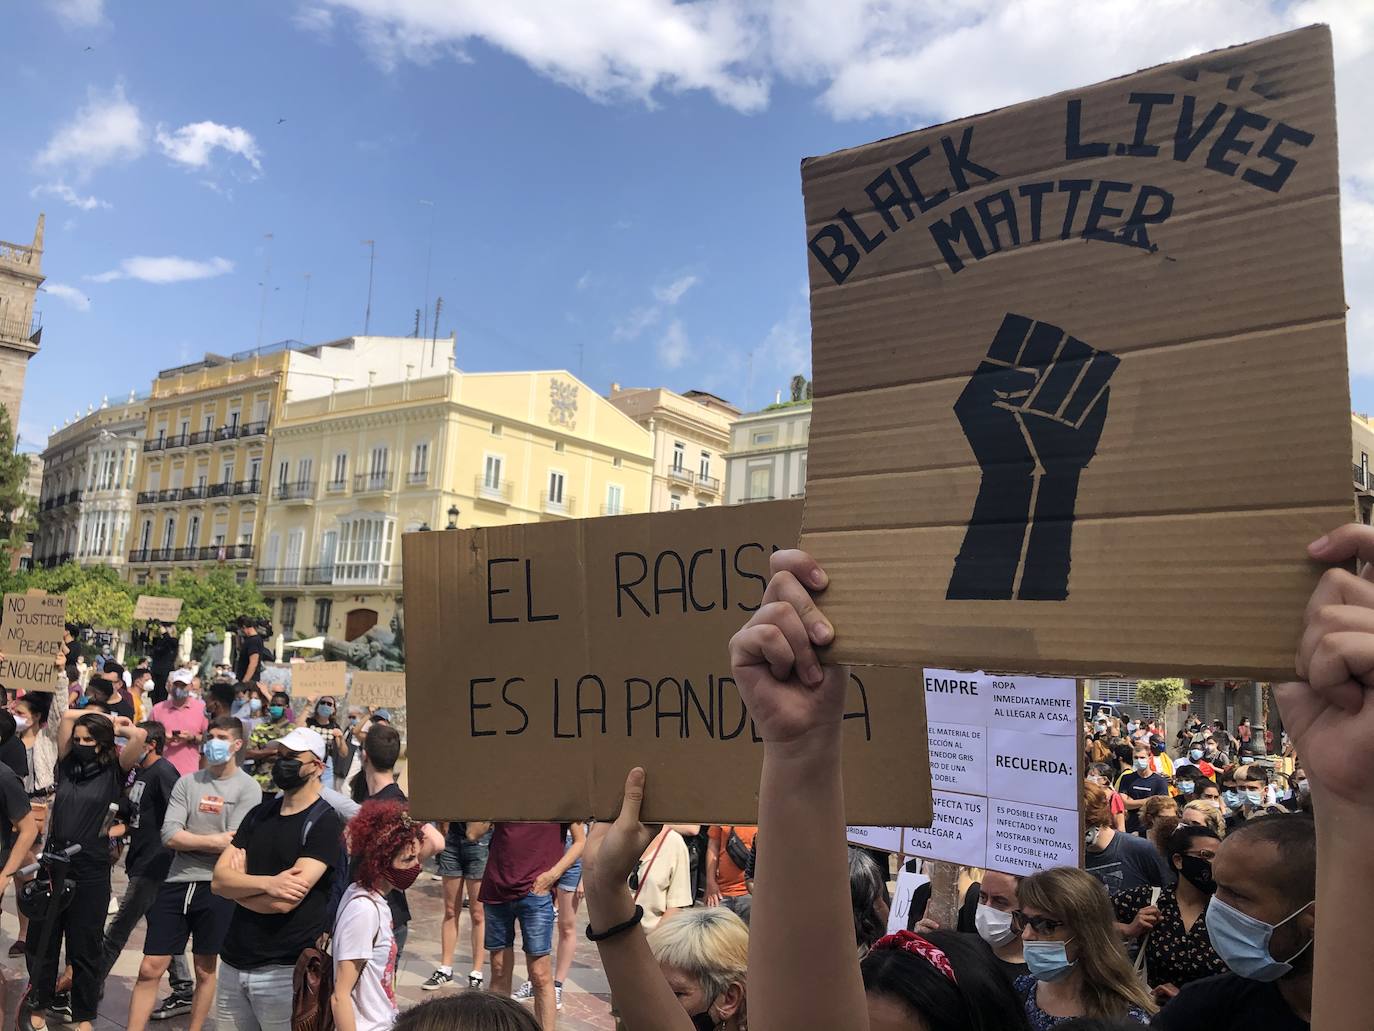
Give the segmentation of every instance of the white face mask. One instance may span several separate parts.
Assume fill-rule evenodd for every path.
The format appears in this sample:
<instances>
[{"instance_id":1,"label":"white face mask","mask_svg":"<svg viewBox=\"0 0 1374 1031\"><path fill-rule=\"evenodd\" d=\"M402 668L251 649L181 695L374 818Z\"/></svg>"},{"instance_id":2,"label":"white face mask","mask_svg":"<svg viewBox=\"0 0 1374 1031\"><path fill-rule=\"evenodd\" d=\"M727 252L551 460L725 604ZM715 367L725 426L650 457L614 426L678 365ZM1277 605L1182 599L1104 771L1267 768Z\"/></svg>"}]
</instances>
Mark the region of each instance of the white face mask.
<instances>
[{"instance_id":1,"label":"white face mask","mask_svg":"<svg viewBox=\"0 0 1374 1031\"><path fill-rule=\"evenodd\" d=\"M975 926L978 934L991 946L998 947L1018 936L1012 926L1012 915L984 904L978 903L975 916Z\"/></svg>"},{"instance_id":2,"label":"white face mask","mask_svg":"<svg viewBox=\"0 0 1374 1031\"><path fill-rule=\"evenodd\" d=\"M21 733L27 729L30 725L30 721L24 717L16 715L14 718L17 732Z\"/></svg>"}]
</instances>

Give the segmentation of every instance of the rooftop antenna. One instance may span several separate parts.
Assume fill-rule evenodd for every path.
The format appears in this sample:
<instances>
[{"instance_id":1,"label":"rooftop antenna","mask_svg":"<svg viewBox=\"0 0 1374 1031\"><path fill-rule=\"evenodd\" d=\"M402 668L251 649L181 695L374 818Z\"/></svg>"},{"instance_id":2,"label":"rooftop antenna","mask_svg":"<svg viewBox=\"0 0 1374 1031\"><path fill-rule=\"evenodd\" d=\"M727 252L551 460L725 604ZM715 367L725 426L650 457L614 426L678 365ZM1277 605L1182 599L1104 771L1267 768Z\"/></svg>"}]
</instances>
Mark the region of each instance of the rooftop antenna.
<instances>
[{"instance_id":1,"label":"rooftop antenna","mask_svg":"<svg viewBox=\"0 0 1374 1031\"><path fill-rule=\"evenodd\" d=\"M363 245L369 246L370 251L369 262L369 272L367 302L365 313L364 336L369 335L370 325L370 318L373 288L373 273L375 261L375 240L370 239L361 241Z\"/></svg>"},{"instance_id":2,"label":"rooftop antenna","mask_svg":"<svg viewBox=\"0 0 1374 1031\"><path fill-rule=\"evenodd\" d=\"M262 288L262 292L259 323L257 337L257 347L261 348L262 344L265 313L269 289L271 270L271 260L272 242L275 234L269 232L263 235L267 242L265 268L263 281L259 284Z\"/></svg>"},{"instance_id":3,"label":"rooftop antenna","mask_svg":"<svg viewBox=\"0 0 1374 1031\"><path fill-rule=\"evenodd\" d=\"M420 336L420 325L421 313L420 309L415 309L415 318L414 327L411 336L417 338Z\"/></svg>"},{"instance_id":4,"label":"rooftop antenna","mask_svg":"<svg viewBox=\"0 0 1374 1031\"><path fill-rule=\"evenodd\" d=\"M434 317L434 322L431 340L431 351L430 364L433 365L436 359L437 351L437 341L438 325L443 305L443 298L440 296L436 298Z\"/></svg>"},{"instance_id":5,"label":"rooftop antenna","mask_svg":"<svg viewBox=\"0 0 1374 1031\"><path fill-rule=\"evenodd\" d=\"M433 241L435 210L436 210L434 202L430 200L420 199L419 204L430 207L430 215L425 279L424 306L425 319L424 328L426 338L430 335L428 322L430 277L432 258Z\"/></svg>"},{"instance_id":6,"label":"rooftop antenna","mask_svg":"<svg viewBox=\"0 0 1374 1031\"><path fill-rule=\"evenodd\" d=\"M304 274L305 285L303 307L299 339L303 342L305 341L306 324L308 308L309 295L312 275L309 271Z\"/></svg>"}]
</instances>

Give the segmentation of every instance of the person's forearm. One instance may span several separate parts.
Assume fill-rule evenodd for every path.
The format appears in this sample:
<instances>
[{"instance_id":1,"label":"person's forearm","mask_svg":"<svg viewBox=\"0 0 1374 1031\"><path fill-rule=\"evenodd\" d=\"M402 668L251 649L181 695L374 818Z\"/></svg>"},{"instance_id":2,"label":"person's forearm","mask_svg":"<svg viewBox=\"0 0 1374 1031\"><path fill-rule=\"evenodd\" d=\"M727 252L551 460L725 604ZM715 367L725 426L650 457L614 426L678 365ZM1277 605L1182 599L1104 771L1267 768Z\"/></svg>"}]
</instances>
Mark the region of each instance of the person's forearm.
<instances>
[{"instance_id":1,"label":"person's forearm","mask_svg":"<svg viewBox=\"0 0 1374 1031\"><path fill-rule=\"evenodd\" d=\"M664 977L650 949L642 925L596 944L616 1008L625 1027L630 1029L651 1028L666 1031L690 1031L692 1024ZM601 933L633 917L636 903L623 880L607 884L589 875L584 881L589 927Z\"/></svg>"},{"instance_id":2,"label":"person's forearm","mask_svg":"<svg viewBox=\"0 0 1374 1031\"><path fill-rule=\"evenodd\" d=\"M751 966L749 984L751 1031L790 1031L803 1027L821 1027L838 1031L868 1031L867 1012L855 944L850 896L841 771L841 725L824 725L802 738L788 743L765 742L758 810L760 815L759 836L768 844L757 857L758 889L752 900L750 954L768 957L768 962ZM797 991L798 983L810 986L806 992Z\"/></svg>"},{"instance_id":3,"label":"person's forearm","mask_svg":"<svg viewBox=\"0 0 1374 1031\"><path fill-rule=\"evenodd\" d=\"M335 1031L356 1031L355 1016L351 998L351 992L341 992L337 986L331 998L331 1007Z\"/></svg>"},{"instance_id":4,"label":"person's forearm","mask_svg":"<svg viewBox=\"0 0 1374 1031\"><path fill-rule=\"evenodd\" d=\"M468 822L466 825L465 835L468 841L475 841L481 838L492 827L492 823L488 822Z\"/></svg>"},{"instance_id":5,"label":"person's forearm","mask_svg":"<svg viewBox=\"0 0 1374 1031\"><path fill-rule=\"evenodd\" d=\"M30 817L23 822L19 827L17 835L12 845L9 859L0 872L0 877L12 877L25 863L27 857L38 837L37 821Z\"/></svg>"},{"instance_id":6,"label":"person's forearm","mask_svg":"<svg viewBox=\"0 0 1374 1031\"><path fill-rule=\"evenodd\" d=\"M1368 1006L1359 991L1349 991L1350 986L1364 983L1374 965L1374 946L1368 932L1374 921L1374 896L1368 889L1374 877L1374 831L1364 810L1346 811L1338 804L1319 795L1314 799L1317 818L1317 877L1316 914L1318 930L1314 947L1313 1003L1310 1023L1314 1031L1354 1031L1368 1027Z\"/></svg>"},{"instance_id":7,"label":"person's forearm","mask_svg":"<svg viewBox=\"0 0 1374 1031\"><path fill-rule=\"evenodd\" d=\"M272 879L266 876L252 875L233 869L222 861L217 865L212 878L212 890L216 895L237 901L267 892Z\"/></svg>"},{"instance_id":8,"label":"person's forearm","mask_svg":"<svg viewBox=\"0 0 1374 1031\"><path fill-rule=\"evenodd\" d=\"M275 898L264 893L260 893L238 898L233 900L239 905L254 912L269 915L280 915L292 912L299 904Z\"/></svg>"},{"instance_id":9,"label":"person's forearm","mask_svg":"<svg viewBox=\"0 0 1374 1031\"><path fill-rule=\"evenodd\" d=\"M1144 807L1147 799L1137 799L1127 798L1123 796L1123 803L1128 810L1136 810Z\"/></svg>"},{"instance_id":10,"label":"person's forearm","mask_svg":"<svg viewBox=\"0 0 1374 1031\"><path fill-rule=\"evenodd\" d=\"M258 653L254 653L250 658L243 679L250 682L257 671L260 660Z\"/></svg>"},{"instance_id":11,"label":"person's forearm","mask_svg":"<svg viewBox=\"0 0 1374 1031\"><path fill-rule=\"evenodd\" d=\"M227 846L220 835L210 835L198 834L181 829L174 832L164 842L165 847L178 851L222 853Z\"/></svg>"}]
</instances>

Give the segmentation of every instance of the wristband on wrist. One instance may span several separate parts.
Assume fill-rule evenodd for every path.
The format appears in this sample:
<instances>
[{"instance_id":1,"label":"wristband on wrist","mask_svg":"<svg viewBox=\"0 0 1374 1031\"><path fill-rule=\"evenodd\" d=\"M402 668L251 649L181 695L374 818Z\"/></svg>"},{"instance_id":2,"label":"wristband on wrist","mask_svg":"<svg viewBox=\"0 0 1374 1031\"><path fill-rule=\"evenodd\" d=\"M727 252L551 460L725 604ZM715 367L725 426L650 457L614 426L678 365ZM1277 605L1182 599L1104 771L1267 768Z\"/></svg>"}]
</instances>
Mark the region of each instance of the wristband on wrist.
<instances>
[{"instance_id":1,"label":"wristband on wrist","mask_svg":"<svg viewBox=\"0 0 1374 1031\"><path fill-rule=\"evenodd\" d=\"M633 916L622 923L601 932L594 932L590 925L586 927L586 936L590 942L597 943L610 939L639 925L644 914L642 906L636 905Z\"/></svg>"}]
</instances>

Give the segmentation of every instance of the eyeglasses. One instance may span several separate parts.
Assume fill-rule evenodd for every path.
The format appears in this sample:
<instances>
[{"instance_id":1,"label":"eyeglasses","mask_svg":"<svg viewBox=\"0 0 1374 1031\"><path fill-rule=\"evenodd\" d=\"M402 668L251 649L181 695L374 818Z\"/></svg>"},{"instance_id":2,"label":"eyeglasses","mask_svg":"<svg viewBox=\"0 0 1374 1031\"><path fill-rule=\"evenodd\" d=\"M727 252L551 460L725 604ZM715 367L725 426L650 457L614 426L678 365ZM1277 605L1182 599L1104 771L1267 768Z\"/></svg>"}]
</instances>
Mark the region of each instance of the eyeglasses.
<instances>
[{"instance_id":1,"label":"eyeglasses","mask_svg":"<svg viewBox=\"0 0 1374 1031\"><path fill-rule=\"evenodd\" d=\"M1029 925L1037 934L1047 935L1053 933L1065 925L1064 921L1043 917L1029 916L1018 909L1011 912L1012 920L1012 928L1018 935Z\"/></svg>"}]
</instances>

